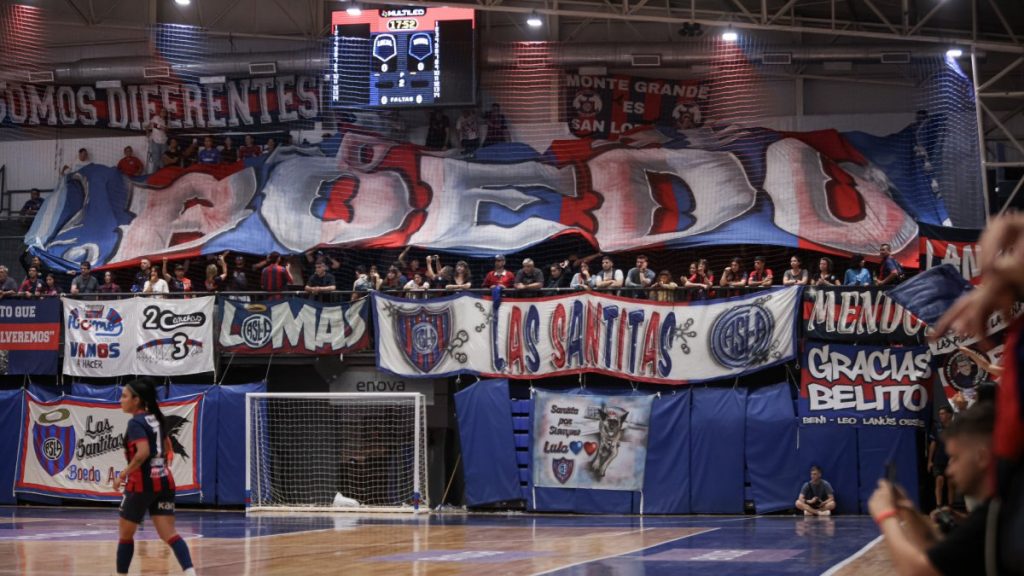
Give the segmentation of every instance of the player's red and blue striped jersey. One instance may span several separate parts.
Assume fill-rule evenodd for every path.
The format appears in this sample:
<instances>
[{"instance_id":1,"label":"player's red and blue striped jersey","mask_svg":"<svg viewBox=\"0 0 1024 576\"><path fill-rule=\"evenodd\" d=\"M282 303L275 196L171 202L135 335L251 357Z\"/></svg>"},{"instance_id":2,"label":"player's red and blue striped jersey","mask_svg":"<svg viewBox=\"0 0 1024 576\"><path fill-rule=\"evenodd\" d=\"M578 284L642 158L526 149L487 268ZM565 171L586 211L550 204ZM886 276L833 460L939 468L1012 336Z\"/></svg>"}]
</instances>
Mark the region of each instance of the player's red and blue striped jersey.
<instances>
[{"instance_id":1,"label":"player's red and blue striped jersey","mask_svg":"<svg viewBox=\"0 0 1024 576\"><path fill-rule=\"evenodd\" d=\"M130 473L125 483L125 491L135 493L161 492L167 490L174 491L175 484L169 467L170 462L165 451L165 444L159 422L153 414L141 413L134 415L127 425L125 451L127 461L131 462L138 450L139 443L148 442L150 454L140 468Z\"/></svg>"},{"instance_id":2,"label":"player's red and blue striped jersey","mask_svg":"<svg viewBox=\"0 0 1024 576\"><path fill-rule=\"evenodd\" d=\"M263 290L270 292L281 291L292 282L291 277L286 268L278 264L270 264L261 272L261 283Z\"/></svg>"}]
</instances>

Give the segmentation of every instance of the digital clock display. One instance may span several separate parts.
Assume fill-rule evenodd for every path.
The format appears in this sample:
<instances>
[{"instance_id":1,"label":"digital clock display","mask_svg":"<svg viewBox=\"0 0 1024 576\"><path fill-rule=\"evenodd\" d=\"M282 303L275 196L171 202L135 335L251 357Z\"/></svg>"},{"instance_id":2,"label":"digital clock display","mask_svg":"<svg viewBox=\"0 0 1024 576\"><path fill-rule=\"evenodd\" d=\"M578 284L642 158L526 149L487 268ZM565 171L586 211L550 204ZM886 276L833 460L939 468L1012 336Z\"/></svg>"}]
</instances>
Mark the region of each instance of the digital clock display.
<instances>
[{"instance_id":1,"label":"digital clock display","mask_svg":"<svg viewBox=\"0 0 1024 576\"><path fill-rule=\"evenodd\" d=\"M470 9L446 8L387 8L352 16L344 12L333 12L334 42L330 72L333 103L341 107L398 107L428 105L462 105L475 103L475 54L474 11Z\"/></svg>"},{"instance_id":2,"label":"digital clock display","mask_svg":"<svg viewBox=\"0 0 1024 576\"><path fill-rule=\"evenodd\" d=\"M390 31L396 31L415 30L418 26L418 21L415 19L396 19L387 21L387 29Z\"/></svg>"}]
</instances>

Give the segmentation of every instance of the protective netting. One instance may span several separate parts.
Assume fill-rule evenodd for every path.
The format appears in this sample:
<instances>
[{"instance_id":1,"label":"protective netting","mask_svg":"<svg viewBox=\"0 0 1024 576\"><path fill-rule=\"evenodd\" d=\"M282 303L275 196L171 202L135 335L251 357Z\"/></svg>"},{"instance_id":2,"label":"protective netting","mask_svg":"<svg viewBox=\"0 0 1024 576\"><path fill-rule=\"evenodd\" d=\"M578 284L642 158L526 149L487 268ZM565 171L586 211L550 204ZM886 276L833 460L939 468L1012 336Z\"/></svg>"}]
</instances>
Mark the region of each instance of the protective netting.
<instances>
[{"instance_id":1,"label":"protective netting","mask_svg":"<svg viewBox=\"0 0 1024 576\"><path fill-rule=\"evenodd\" d=\"M248 447L249 487L252 507L308 508L312 507L409 508L425 505L427 474L426 461L425 408L422 397L418 404L412 394L390 396L357 394L293 395L267 394L247 397L250 413Z\"/></svg>"},{"instance_id":2,"label":"protective netting","mask_svg":"<svg viewBox=\"0 0 1024 576\"><path fill-rule=\"evenodd\" d=\"M499 62L477 67L476 105L446 108L358 106L367 99L365 54L373 49L368 38L347 36L288 45L309 62L308 81L293 73L242 78L228 73L225 84L194 71L242 49L193 27L160 24L150 31L153 67L176 66L174 76L124 82L125 124L114 128L103 123L120 103L94 84L55 94L51 123L32 99L45 99L47 86L7 79L0 125L0 154L8 165L8 188L22 194L29 188L53 189L64 165L73 171L78 149L85 147L92 162L116 165L129 145L151 172L153 144L143 125L168 102L180 108L169 120L169 137L178 139L182 149L200 148L208 135L219 150L229 136L237 150L249 136L262 155L282 144L309 145L334 158L344 135L358 133L421 146L419 157L436 157L459 169L483 166L512 185L508 197L533 199L536 209L502 208L466 220L467 228L488 217L499 226L517 226L521 219L551 219L566 230L534 237L524 248L492 250L505 253L513 270L528 256L544 267L573 255L584 257L601 250L615 253L616 266L628 270L638 252L650 255L654 269L668 269L677 280L694 260L706 259L717 274L737 255L748 270L755 255L763 255L779 275L793 253L803 254L806 265L825 252L838 261L885 240L910 246L914 220L971 227L983 223L983 199L979 186L974 106L971 84L954 59L919 59L893 68L902 79L900 89L919 113L891 114L892 123L858 133L857 114L836 114L837 136L802 137L788 149L774 144L802 124L780 117L779 77L800 73L801 66L772 66L761 63L766 45L748 35L733 44L710 35L687 44L699 58L684 66L595 70L564 64L567 45L545 42L521 42L487 47L505 55ZM622 223L603 213L596 224L551 206L552 198L580 197L607 184L589 162L619 147L645 163L667 149L659 169L643 169L620 189L640 191L635 211L653 213L633 218L628 205L621 209ZM0 54L17 69L49 70L42 12L10 4L0 11ZM355 265L377 265L383 273L405 247L375 240L371 246L322 247L343 265L335 272L341 286L351 285ZM852 207L841 189L822 207L800 188L824 169L828 178L872 185L883 201ZM492 266L491 249L478 245L441 249L413 238L405 262L438 253L447 265L465 257L478 281ZM693 154L686 160L698 176L672 174L674 157L694 152L732 154L739 168L730 183ZM98 117L94 124L62 121L64 100L80 103L83 87L96 93L95 111L76 106L75 118ZM528 188L532 177L552 167L577 171L570 181ZM847 83L851 100L872 89L872 84ZM686 201L711 204L710 213L682 208ZM680 215L666 218L658 211L670 201ZM771 168L801 161L804 171ZM463 191L434 189L433 200ZM330 218L336 207L329 204L316 216ZM247 118L238 98L248 98L251 118ZM244 253L256 243L226 246ZM288 99L286 118L275 106ZM317 92L316 110L304 95ZM184 91L165 90L182 83L193 87ZM357 154L373 156L372 148L363 146ZM261 118L263 106L278 110ZM147 97L141 85L157 86ZM364 182L360 194L375 193ZM818 153L829 157L817 165ZM629 226L628 234L613 231Z\"/></svg>"}]
</instances>

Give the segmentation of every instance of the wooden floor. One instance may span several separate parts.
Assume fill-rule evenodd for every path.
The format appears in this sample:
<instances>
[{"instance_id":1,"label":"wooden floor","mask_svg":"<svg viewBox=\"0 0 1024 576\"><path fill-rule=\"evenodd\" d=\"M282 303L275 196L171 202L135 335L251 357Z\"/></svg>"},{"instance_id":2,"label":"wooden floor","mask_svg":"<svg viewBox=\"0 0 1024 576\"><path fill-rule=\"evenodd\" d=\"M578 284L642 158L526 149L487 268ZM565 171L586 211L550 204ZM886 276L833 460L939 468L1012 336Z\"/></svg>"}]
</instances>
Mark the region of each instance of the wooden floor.
<instances>
[{"instance_id":1,"label":"wooden floor","mask_svg":"<svg viewBox=\"0 0 1024 576\"><path fill-rule=\"evenodd\" d=\"M660 575L696 574L769 576L775 574L838 574L844 576L891 573L882 545L864 548L878 536L871 520L861 517L806 518L788 517L667 517L487 515L358 516L350 515L245 515L241 513L184 511L178 514L178 531L188 542L199 575L325 574L450 575ZM112 574L116 545L116 509L0 508L0 559L0 574L30 575ZM176 574L181 572L171 552L146 523L137 537L132 574Z\"/></svg>"}]
</instances>

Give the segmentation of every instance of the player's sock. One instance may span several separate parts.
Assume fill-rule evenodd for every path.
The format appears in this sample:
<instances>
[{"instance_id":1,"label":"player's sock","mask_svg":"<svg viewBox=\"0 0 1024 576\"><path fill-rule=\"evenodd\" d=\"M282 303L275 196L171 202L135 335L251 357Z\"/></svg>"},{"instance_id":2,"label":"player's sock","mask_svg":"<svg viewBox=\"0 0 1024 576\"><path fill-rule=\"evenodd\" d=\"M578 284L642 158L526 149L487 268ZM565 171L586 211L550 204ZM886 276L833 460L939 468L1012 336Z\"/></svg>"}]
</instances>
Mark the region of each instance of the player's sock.
<instances>
[{"instance_id":1,"label":"player's sock","mask_svg":"<svg viewBox=\"0 0 1024 576\"><path fill-rule=\"evenodd\" d=\"M134 552L134 539L128 539L126 540L119 540L117 548L116 560L117 574L127 574Z\"/></svg>"},{"instance_id":2,"label":"player's sock","mask_svg":"<svg viewBox=\"0 0 1024 576\"><path fill-rule=\"evenodd\" d=\"M188 546L184 540L177 534L168 539L167 543L171 548L175 555L182 569L186 571L193 568L193 565Z\"/></svg>"}]
</instances>

